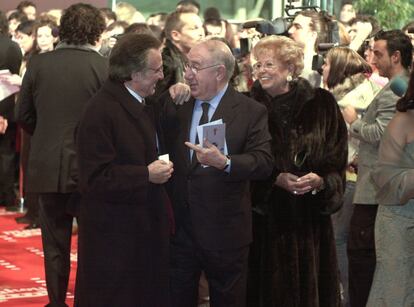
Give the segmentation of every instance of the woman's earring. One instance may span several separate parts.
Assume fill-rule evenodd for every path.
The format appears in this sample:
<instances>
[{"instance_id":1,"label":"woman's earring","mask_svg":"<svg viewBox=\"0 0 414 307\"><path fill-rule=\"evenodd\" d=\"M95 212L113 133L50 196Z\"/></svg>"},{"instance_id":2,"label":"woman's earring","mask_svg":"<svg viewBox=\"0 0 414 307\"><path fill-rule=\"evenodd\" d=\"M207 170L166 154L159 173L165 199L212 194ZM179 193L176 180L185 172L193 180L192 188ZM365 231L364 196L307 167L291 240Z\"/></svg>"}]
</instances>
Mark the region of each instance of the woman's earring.
<instances>
[{"instance_id":1,"label":"woman's earring","mask_svg":"<svg viewBox=\"0 0 414 307\"><path fill-rule=\"evenodd\" d=\"M288 82L291 82L293 79L291 75L289 75L286 77L286 81Z\"/></svg>"}]
</instances>

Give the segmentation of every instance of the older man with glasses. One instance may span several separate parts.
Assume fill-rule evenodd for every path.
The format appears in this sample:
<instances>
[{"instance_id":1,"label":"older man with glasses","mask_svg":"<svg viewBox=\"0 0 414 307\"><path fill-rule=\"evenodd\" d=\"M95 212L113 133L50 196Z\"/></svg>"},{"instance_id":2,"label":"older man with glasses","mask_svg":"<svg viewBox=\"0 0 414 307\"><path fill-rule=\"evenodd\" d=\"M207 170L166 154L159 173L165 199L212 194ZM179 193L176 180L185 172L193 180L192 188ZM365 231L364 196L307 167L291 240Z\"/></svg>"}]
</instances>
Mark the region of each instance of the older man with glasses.
<instances>
[{"instance_id":1,"label":"older man with glasses","mask_svg":"<svg viewBox=\"0 0 414 307\"><path fill-rule=\"evenodd\" d=\"M201 271L205 271L210 291L210 306L245 306L245 298L248 249L252 239L251 226L251 212L249 192L249 179L265 179L272 171L272 161L266 111L264 107L234 90L228 83L233 72L235 61L230 49L221 41L209 40L195 45L188 54L188 61L185 65L185 79L191 90L192 99L184 105L166 104L168 131L170 138L174 140L169 151L175 164L175 170L171 183L171 193L176 221L176 233L171 242L171 293L173 306L197 306L198 282ZM223 152L205 139L198 139L197 126L220 119L225 125L225 148Z\"/></svg>"}]
</instances>

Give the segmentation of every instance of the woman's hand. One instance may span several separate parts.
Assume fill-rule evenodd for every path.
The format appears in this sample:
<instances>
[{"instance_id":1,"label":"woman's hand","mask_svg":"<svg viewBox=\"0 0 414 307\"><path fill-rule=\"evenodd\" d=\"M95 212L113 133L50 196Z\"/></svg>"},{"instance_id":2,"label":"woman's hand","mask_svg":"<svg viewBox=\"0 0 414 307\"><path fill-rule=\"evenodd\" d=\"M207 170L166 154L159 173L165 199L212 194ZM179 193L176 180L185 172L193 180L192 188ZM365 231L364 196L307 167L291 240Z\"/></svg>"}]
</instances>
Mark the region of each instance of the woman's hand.
<instances>
[{"instance_id":1,"label":"woman's hand","mask_svg":"<svg viewBox=\"0 0 414 307\"><path fill-rule=\"evenodd\" d=\"M0 76L0 80L10 84L11 85L19 86L19 88L22 84L22 77L16 74L12 74L14 75L6 75Z\"/></svg>"},{"instance_id":2,"label":"woman's hand","mask_svg":"<svg viewBox=\"0 0 414 307\"><path fill-rule=\"evenodd\" d=\"M293 194L298 195L302 195L306 193L310 192L314 190L317 191L322 189L324 183L323 178L316 174L311 172L301 177L299 177L290 173L280 173L277 178L275 184L276 185L288 191Z\"/></svg>"}]
</instances>

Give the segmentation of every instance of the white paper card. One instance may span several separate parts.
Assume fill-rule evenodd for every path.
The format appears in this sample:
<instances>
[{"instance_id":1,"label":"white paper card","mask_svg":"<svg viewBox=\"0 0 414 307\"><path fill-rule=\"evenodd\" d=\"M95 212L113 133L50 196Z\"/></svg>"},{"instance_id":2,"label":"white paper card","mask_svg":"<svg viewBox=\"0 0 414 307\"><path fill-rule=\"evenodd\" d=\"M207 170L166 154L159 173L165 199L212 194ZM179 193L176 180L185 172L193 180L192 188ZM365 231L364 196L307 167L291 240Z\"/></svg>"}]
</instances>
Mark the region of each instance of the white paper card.
<instances>
[{"instance_id":1,"label":"white paper card","mask_svg":"<svg viewBox=\"0 0 414 307\"><path fill-rule=\"evenodd\" d=\"M13 94L17 92L19 92L20 88L19 86L9 84L8 82L1 80L1 77L4 76L10 76L12 75L10 71L7 69L3 70L0 70L0 101L1 101Z\"/></svg>"},{"instance_id":2,"label":"white paper card","mask_svg":"<svg viewBox=\"0 0 414 307\"><path fill-rule=\"evenodd\" d=\"M167 163L168 163L170 162L169 158L169 154L163 154L165 155L160 155L158 158L158 159Z\"/></svg>"}]
</instances>

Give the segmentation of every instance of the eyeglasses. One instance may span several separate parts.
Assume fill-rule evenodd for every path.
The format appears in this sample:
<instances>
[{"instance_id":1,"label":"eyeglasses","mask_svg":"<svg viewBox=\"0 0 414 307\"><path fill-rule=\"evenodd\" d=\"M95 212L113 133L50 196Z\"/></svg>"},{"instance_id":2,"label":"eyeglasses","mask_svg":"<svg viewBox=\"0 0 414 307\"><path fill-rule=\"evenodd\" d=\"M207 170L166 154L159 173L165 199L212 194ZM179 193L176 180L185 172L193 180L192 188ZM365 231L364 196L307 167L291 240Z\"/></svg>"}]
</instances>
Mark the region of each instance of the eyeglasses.
<instances>
[{"instance_id":1,"label":"eyeglasses","mask_svg":"<svg viewBox=\"0 0 414 307\"><path fill-rule=\"evenodd\" d=\"M191 64L187 62L187 63L184 64L184 68L185 70L190 69L191 71L194 75L198 74L199 71L214 67L216 67L221 65L223 64L216 64L208 66L203 67L199 67L195 64Z\"/></svg>"},{"instance_id":2,"label":"eyeglasses","mask_svg":"<svg viewBox=\"0 0 414 307\"><path fill-rule=\"evenodd\" d=\"M268 71L274 71L278 69L278 66L271 62L267 62L263 63L258 62L253 65L253 70L256 72L260 71L262 68Z\"/></svg>"},{"instance_id":3,"label":"eyeglasses","mask_svg":"<svg viewBox=\"0 0 414 307\"><path fill-rule=\"evenodd\" d=\"M150 70L157 74L162 73L163 73L163 66L161 65L160 67L156 69L148 67L145 69Z\"/></svg>"}]
</instances>

